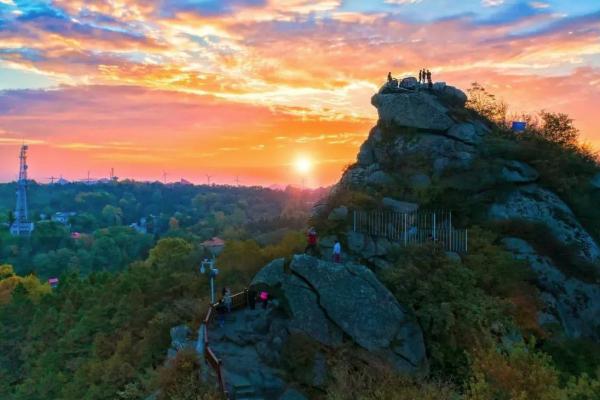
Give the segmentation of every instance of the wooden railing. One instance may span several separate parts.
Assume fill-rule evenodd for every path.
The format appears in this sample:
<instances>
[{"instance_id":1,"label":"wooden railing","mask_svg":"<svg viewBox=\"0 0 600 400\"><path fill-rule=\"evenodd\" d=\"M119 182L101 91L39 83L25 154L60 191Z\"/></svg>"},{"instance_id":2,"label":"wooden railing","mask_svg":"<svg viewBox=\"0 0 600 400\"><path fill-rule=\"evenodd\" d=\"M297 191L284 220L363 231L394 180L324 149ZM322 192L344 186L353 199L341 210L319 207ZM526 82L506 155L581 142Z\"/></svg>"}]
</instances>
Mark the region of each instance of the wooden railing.
<instances>
[{"instance_id":1,"label":"wooden railing","mask_svg":"<svg viewBox=\"0 0 600 400\"><path fill-rule=\"evenodd\" d=\"M226 386L222 371L222 360L219 359L210 347L209 344L208 334L210 326L214 320L216 313L217 315L216 307L220 306L222 301L213 304L209 304L208 310L203 322L205 323L204 338L204 358L206 362L215 372L220 390L226 399L230 399ZM232 300L231 307L232 311L239 309L244 308L248 305L248 290L246 289L243 291L232 295L231 300Z\"/></svg>"}]
</instances>

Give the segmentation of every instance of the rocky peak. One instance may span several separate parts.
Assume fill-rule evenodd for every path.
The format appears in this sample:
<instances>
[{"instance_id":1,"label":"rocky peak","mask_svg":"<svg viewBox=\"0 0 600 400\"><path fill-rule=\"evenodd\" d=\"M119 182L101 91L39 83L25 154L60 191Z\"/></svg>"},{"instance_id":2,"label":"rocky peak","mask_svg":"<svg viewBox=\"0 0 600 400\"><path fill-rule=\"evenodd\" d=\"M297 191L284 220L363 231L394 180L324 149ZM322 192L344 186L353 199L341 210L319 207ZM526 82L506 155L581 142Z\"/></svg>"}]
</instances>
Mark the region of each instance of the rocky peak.
<instances>
[{"instance_id":1,"label":"rocky peak","mask_svg":"<svg viewBox=\"0 0 600 400\"><path fill-rule=\"evenodd\" d=\"M418 83L414 77L402 79L397 85L392 82L386 84L372 97L371 102L377 109L379 118L377 124L372 130L367 140L361 147L355 167L348 170L341 180L342 185L384 187L396 184L398 176L398 164L411 158L418 158L427 162L420 171L416 171L408 176L409 180L421 189L428 187L432 178L440 175L449 169L462 169L470 167L479 151L478 146L491 130L486 121L471 114L464 108L467 100L466 94L459 89L440 82L433 84L431 89L426 85Z\"/></svg>"},{"instance_id":2,"label":"rocky peak","mask_svg":"<svg viewBox=\"0 0 600 400\"><path fill-rule=\"evenodd\" d=\"M416 82L414 78L406 78L397 83L387 83L372 98L371 102L377 109L379 118L357 155L357 162L345 171L336 190L348 190L365 193L378 203L381 209L390 209L390 201L416 203L414 209L432 207L425 203L437 194L444 200L444 206L454 210L477 208L469 217L472 224L500 223L516 227L525 223L546 228L546 233L579 258L575 261L597 266L600 261L600 247L559 194L539 182L540 172L522 160L509 158L520 156L518 151L506 152L498 151L497 143L502 141L502 136L493 132L498 128L489 121L466 107L467 96L461 90L441 82L433 84L432 88ZM386 254L394 245L386 237L357 234L346 224L344 233L335 232L346 246L350 256L366 261L371 267L389 267L391 263ZM557 317L563 324L567 334L577 331L588 337L593 328L584 316L589 314L588 309L596 310L595 306L582 305L574 310L569 325L579 329L567 329L565 319ZM567 280L572 287L583 287L587 284L567 275L554 275L555 281ZM326 212L343 205L350 215L353 204L332 204L332 208L323 207ZM600 187L600 173L589 182L592 187ZM540 289L547 293L549 285L540 284ZM510 142L510 146L517 147L519 142ZM510 249L517 257L524 258Z\"/></svg>"},{"instance_id":3,"label":"rocky peak","mask_svg":"<svg viewBox=\"0 0 600 400\"><path fill-rule=\"evenodd\" d=\"M371 99L371 104L377 108L380 122L387 124L394 123L399 126L438 131L446 131L455 123L448 113L450 107L464 107L467 100L466 94L459 89L449 86L442 82L438 82L430 89L425 84L419 84L414 76L402 80L398 86L394 87L392 82L386 84Z\"/></svg>"}]
</instances>

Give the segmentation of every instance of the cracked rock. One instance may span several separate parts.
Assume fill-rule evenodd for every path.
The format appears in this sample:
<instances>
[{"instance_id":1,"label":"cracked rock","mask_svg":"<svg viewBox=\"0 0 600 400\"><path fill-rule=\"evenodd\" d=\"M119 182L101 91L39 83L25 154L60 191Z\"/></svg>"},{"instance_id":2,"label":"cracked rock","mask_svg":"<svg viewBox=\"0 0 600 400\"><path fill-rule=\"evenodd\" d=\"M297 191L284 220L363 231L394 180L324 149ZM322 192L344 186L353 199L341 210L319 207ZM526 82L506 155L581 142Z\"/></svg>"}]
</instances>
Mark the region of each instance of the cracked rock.
<instances>
[{"instance_id":1,"label":"cracked rock","mask_svg":"<svg viewBox=\"0 0 600 400\"><path fill-rule=\"evenodd\" d=\"M420 327L389 291L381 284L371 270L359 264L339 264L327 262L304 255L295 255L289 267L289 273L284 272L283 261L278 260L271 263L258 273L251 284L258 288L263 287L280 297L280 302L286 309L289 316L288 326L291 331L302 331L325 345L335 346L340 344L344 336L349 338L359 346L383 357L399 370L409 373L423 373L427 368L424 342Z\"/></svg>"}]
</instances>

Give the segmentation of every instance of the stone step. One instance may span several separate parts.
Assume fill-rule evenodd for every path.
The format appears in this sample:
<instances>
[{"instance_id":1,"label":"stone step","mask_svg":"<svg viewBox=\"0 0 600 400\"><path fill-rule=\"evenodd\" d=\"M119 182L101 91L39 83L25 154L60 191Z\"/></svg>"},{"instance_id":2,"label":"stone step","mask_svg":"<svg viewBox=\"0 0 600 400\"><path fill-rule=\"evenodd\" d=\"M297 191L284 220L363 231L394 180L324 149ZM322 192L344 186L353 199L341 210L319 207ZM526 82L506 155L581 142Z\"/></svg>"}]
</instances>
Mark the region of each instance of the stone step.
<instances>
[{"instance_id":1,"label":"stone step","mask_svg":"<svg viewBox=\"0 0 600 400\"><path fill-rule=\"evenodd\" d=\"M253 396L256 394L255 389L254 387L246 387L242 388L234 387L234 392L236 399L239 397L244 397Z\"/></svg>"}]
</instances>

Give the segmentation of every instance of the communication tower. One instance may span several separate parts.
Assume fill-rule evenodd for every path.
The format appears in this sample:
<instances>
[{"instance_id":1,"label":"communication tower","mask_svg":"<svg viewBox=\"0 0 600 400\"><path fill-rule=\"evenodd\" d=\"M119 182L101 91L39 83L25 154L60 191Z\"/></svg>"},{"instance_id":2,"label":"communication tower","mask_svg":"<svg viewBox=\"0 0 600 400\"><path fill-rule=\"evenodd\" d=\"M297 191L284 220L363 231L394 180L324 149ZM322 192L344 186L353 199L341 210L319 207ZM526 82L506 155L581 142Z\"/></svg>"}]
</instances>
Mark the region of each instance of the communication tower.
<instances>
[{"instance_id":1,"label":"communication tower","mask_svg":"<svg viewBox=\"0 0 600 400\"><path fill-rule=\"evenodd\" d=\"M27 155L28 145L23 144L20 153L20 164L19 177L17 182L16 201L16 208L14 214L15 219L10 228L10 231L13 236L30 236L34 228L34 224L28 220L27 191L28 180L27 173L28 168L27 161Z\"/></svg>"}]
</instances>

